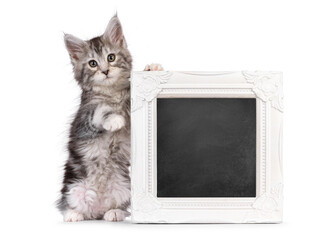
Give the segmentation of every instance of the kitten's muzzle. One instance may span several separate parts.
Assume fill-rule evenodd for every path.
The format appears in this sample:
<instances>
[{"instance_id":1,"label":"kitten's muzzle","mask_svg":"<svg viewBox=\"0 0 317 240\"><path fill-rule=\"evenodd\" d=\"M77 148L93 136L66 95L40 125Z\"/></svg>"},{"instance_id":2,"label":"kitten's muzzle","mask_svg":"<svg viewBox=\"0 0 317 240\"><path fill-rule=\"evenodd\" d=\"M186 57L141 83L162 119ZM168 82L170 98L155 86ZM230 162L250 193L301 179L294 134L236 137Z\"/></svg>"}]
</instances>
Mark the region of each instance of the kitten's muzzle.
<instances>
[{"instance_id":1,"label":"kitten's muzzle","mask_svg":"<svg viewBox=\"0 0 317 240\"><path fill-rule=\"evenodd\" d=\"M101 73L103 73L107 76L109 72L109 70L104 71Z\"/></svg>"}]
</instances>

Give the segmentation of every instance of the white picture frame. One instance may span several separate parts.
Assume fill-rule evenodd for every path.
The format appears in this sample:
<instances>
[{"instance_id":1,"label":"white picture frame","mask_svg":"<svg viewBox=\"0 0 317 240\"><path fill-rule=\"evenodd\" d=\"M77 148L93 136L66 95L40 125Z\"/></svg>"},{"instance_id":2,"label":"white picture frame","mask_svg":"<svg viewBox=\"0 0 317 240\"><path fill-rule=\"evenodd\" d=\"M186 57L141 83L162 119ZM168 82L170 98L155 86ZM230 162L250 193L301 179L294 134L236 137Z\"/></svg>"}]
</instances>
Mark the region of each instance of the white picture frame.
<instances>
[{"instance_id":1,"label":"white picture frame","mask_svg":"<svg viewBox=\"0 0 317 240\"><path fill-rule=\"evenodd\" d=\"M172 72L160 71L158 72L133 72L131 79L131 128L132 134L131 185L131 218L133 223L278 223L282 222L283 177L282 170L282 135L283 125L282 121L283 109L282 72L251 72L247 71L237 72ZM185 97L206 98L256 98L256 121L257 125L256 134L256 198L156 198L156 98L181 98Z\"/></svg>"}]
</instances>

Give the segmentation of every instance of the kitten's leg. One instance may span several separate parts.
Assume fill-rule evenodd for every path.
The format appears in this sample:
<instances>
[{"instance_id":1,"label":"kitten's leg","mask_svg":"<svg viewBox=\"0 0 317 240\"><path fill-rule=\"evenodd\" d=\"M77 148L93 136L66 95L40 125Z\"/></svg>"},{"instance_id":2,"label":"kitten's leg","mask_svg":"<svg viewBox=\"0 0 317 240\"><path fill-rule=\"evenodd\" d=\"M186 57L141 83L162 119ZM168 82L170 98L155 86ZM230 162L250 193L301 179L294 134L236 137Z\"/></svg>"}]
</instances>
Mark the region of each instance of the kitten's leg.
<instances>
[{"instance_id":1,"label":"kitten's leg","mask_svg":"<svg viewBox=\"0 0 317 240\"><path fill-rule=\"evenodd\" d=\"M163 67L159 64L155 64L153 63L149 65L146 65L144 71L164 71Z\"/></svg>"},{"instance_id":2,"label":"kitten's leg","mask_svg":"<svg viewBox=\"0 0 317 240\"><path fill-rule=\"evenodd\" d=\"M95 219L98 212L94 210L98 207L98 197L96 192L91 189L89 189L88 185L82 182L78 182L73 184L72 185L67 193L66 199L68 207L64 213L64 221L68 222L81 221L85 219Z\"/></svg>"},{"instance_id":3,"label":"kitten's leg","mask_svg":"<svg viewBox=\"0 0 317 240\"><path fill-rule=\"evenodd\" d=\"M66 211L64 215L64 221L67 222L74 222L83 221L84 219L84 218L83 214L77 212L77 211L70 209Z\"/></svg>"},{"instance_id":4,"label":"kitten's leg","mask_svg":"<svg viewBox=\"0 0 317 240\"><path fill-rule=\"evenodd\" d=\"M123 221L126 217L130 216L130 213L126 211L119 209L112 209L108 211L107 211L104 216L104 220L109 221Z\"/></svg>"},{"instance_id":5,"label":"kitten's leg","mask_svg":"<svg viewBox=\"0 0 317 240\"><path fill-rule=\"evenodd\" d=\"M92 121L93 125L104 129L108 131L109 131L113 132L118 130L125 126L125 120L123 116L118 114L114 113L112 108L108 106L104 105L103 105L96 107Z\"/></svg>"},{"instance_id":6,"label":"kitten's leg","mask_svg":"<svg viewBox=\"0 0 317 240\"><path fill-rule=\"evenodd\" d=\"M123 116L122 115L114 114L110 114L105 120L103 124L104 129L105 129L112 132L116 131L120 129L125 126L125 120Z\"/></svg>"}]
</instances>

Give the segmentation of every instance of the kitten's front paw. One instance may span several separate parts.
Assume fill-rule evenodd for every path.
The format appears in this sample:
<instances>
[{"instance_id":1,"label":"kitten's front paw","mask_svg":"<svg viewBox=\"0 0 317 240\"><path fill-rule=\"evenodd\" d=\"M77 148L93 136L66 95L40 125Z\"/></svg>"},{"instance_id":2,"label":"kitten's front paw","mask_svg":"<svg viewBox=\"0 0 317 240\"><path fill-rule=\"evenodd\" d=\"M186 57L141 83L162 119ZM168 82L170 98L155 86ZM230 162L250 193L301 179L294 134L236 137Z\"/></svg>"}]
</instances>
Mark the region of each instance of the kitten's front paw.
<instances>
[{"instance_id":1,"label":"kitten's front paw","mask_svg":"<svg viewBox=\"0 0 317 240\"><path fill-rule=\"evenodd\" d=\"M127 217L131 214L130 213L126 211L124 211L120 209L112 209L108 211L107 211L104 216L104 220L109 221L122 221Z\"/></svg>"},{"instance_id":2,"label":"kitten's front paw","mask_svg":"<svg viewBox=\"0 0 317 240\"><path fill-rule=\"evenodd\" d=\"M73 210L68 210L64 215L64 221L67 222L75 222L82 221L84 220L84 216L80 213L77 212Z\"/></svg>"},{"instance_id":3,"label":"kitten's front paw","mask_svg":"<svg viewBox=\"0 0 317 240\"><path fill-rule=\"evenodd\" d=\"M146 65L144 71L164 71L163 67L159 64L153 64L155 63L148 65Z\"/></svg>"},{"instance_id":4,"label":"kitten's front paw","mask_svg":"<svg viewBox=\"0 0 317 240\"><path fill-rule=\"evenodd\" d=\"M112 132L116 131L122 128L125 124L125 120L123 116L115 114L111 114L105 121L103 125L104 129Z\"/></svg>"}]
</instances>

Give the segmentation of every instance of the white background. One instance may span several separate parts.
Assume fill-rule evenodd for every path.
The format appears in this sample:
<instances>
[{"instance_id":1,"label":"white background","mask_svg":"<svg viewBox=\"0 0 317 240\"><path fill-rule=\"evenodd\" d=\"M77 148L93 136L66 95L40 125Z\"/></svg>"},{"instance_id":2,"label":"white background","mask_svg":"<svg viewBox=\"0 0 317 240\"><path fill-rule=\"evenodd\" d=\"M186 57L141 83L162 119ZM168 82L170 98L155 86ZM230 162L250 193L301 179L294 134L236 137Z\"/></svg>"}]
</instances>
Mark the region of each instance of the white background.
<instances>
[{"instance_id":1,"label":"white background","mask_svg":"<svg viewBox=\"0 0 317 240\"><path fill-rule=\"evenodd\" d=\"M316 142L317 40L317 12L316 1L301 0L297 1L257 1L253 0L247 1L201 1L197 0L187 1L131 1L14 1L0 2L0 91L0 134L1 148L0 181L1 185L0 206L0 239L164 239L270 239L294 237L316 238L316 179L317 171ZM284 223L272 225L136 225L128 223L85 222L70 224L63 223L61 214L53 207L61 185L63 164L67 157L65 149L69 123L78 103L79 89L73 79L71 66L63 41L63 31L85 39L102 34L109 20L117 9L130 49L134 58L134 70L142 70L145 64L158 61L168 70L196 70L207 71L230 70L279 70L284 72L285 107L284 122L284 178L285 182Z\"/></svg>"}]
</instances>

